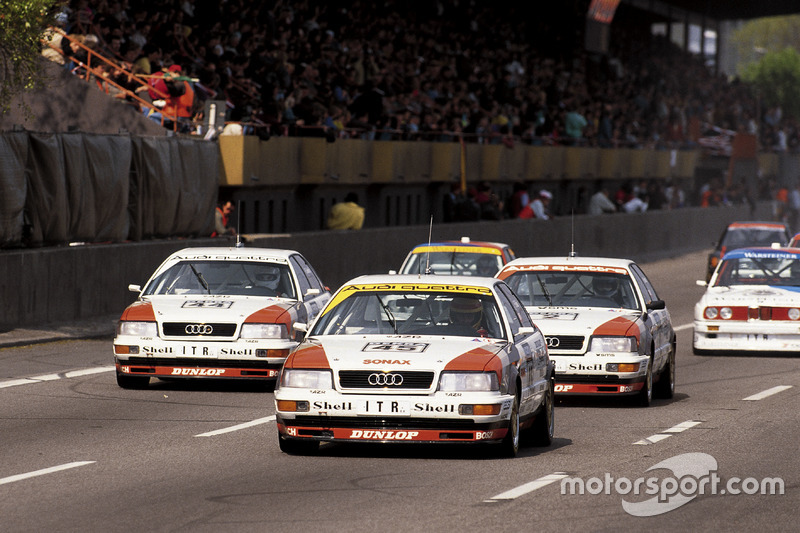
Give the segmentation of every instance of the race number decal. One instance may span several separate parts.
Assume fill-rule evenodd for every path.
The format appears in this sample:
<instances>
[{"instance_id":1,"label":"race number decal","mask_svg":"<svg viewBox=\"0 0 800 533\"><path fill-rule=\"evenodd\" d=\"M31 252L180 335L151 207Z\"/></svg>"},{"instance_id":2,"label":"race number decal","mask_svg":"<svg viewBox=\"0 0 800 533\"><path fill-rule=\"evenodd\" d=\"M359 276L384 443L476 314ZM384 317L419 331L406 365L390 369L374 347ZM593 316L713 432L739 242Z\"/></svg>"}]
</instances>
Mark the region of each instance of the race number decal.
<instances>
[{"instance_id":1,"label":"race number decal","mask_svg":"<svg viewBox=\"0 0 800 533\"><path fill-rule=\"evenodd\" d=\"M227 309L231 307L233 303L232 301L226 301L222 300L218 301L207 301L203 300L197 301L188 300L182 304L181 308L208 308L223 309Z\"/></svg>"},{"instance_id":2,"label":"race number decal","mask_svg":"<svg viewBox=\"0 0 800 533\"><path fill-rule=\"evenodd\" d=\"M392 352L415 353L421 353L425 351L429 345L425 343L407 342L368 342L361 351L366 352Z\"/></svg>"}]
</instances>

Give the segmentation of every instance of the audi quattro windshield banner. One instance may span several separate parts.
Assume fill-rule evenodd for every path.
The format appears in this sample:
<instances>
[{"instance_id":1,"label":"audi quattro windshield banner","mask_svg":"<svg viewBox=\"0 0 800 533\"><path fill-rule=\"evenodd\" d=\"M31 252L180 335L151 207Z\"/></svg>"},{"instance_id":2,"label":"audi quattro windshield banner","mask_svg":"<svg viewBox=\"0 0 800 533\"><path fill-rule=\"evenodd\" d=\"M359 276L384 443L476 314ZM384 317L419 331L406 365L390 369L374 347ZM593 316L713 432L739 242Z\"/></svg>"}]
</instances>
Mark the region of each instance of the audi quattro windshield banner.
<instances>
[{"instance_id":1,"label":"audi quattro windshield banner","mask_svg":"<svg viewBox=\"0 0 800 533\"><path fill-rule=\"evenodd\" d=\"M465 246L461 245L457 246L447 245L432 245L430 246L423 246L419 247L414 250L414 254L442 252L471 253L478 254L497 255L501 255L501 251L499 249L479 246Z\"/></svg>"},{"instance_id":2,"label":"audi quattro windshield banner","mask_svg":"<svg viewBox=\"0 0 800 533\"><path fill-rule=\"evenodd\" d=\"M439 284L421 283L381 283L379 284L351 285L343 287L329 303L323 314L325 314L347 298L359 292L367 292L428 293L432 292L466 294L474 294L490 296L493 292L487 287L457 285L444 283Z\"/></svg>"}]
</instances>

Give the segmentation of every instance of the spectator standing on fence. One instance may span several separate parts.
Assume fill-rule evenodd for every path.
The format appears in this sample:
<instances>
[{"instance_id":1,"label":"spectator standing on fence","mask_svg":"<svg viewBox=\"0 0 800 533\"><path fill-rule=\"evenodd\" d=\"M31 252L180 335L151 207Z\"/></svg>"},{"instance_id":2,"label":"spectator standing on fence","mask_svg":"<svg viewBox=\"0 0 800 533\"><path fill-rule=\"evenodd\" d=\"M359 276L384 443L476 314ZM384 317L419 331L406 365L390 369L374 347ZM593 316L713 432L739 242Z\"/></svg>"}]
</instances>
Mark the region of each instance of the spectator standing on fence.
<instances>
[{"instance_id":1,"label":"spectator standing on fence","mask_svg":"<svg viewBox=\"0 0 800 533\"><path fill-rule=\"evenodd\" d=\"M327 222L328 229L339 230L358 230L362 228L364 221L364 207L358 205L358 195L354 192L350 192L346 196L343 202L336 203L332 206Z\"/></svg>"}]
</instances>

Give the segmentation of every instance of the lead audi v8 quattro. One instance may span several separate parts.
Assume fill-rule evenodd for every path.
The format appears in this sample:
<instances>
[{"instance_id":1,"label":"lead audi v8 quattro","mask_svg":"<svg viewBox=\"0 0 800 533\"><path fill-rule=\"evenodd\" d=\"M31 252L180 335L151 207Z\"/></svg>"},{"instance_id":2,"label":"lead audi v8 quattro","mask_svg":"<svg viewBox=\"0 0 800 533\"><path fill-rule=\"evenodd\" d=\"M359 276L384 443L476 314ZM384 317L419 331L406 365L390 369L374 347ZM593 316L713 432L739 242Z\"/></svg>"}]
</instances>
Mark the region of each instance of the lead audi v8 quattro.
<instances>
[{"instance_id":1,"label":"lead audi v8 quattro","mask_svg":"<svg viewBox=\"0 0 800 533\"><path fill-rule=\"evenodd\" d=\"M275 393L280 448L287 453L313 452L321 441L383 442L495 443L502 454L513 457L518 452L521 435L535 444L549 445L553 436L554 372L542 334L529 318L523 306L506 284L494 278L422 276L362 276L343 285L314 323L302 344L286 360Z\"/></svg>"},{"instance_id":2,"label":"lead audi v8 quattro","mask_svg":"<svg viewBox=\"0 0 800 533\"><path fill-rule=\"evenodd\" d=\"M695 354L706 354L730 352L800 352L800 250L793 248L759 248L743 248L727 253L719 264L704 294L695 307L693 349ZM702 279L698 284L707 285Z\"/></svg>"},{"instance_id":3,"label":"lead audi v8 quattro","mask_svg":"<svg viewBox=\"0 0 800 533\"><path fill-rule=\"evenodd\" d=\"M128 289L140 293L139 298L123 312L117 327L113 345L118 385L124 388L147 387L150 378L238 378L275 380L288 352L298 344L294 323L309 323L330 299L330 294L306 259L296 251L238 247L234 248L187 248L172 254L161 264L143 288L132 284Z\"/></svg>"},{"instance_id":4,"label":"lead audi v8 quattro","mask_svg":"<svg viewBox=\"0 0 800 533\"><path fill-rule=\"evenodd\" d=\"M631 260L607 258L582 258L569 256L565 258L551 257L520 258L506 265L496 276L508 284L524 304L532 319L542 330L547 341L550 355L556 364L556 393L562 395L633 395L638 404L648 407L654 392L661 397L672 398L674 391L675 363L675 336L667 308L640 267Z\"/></svg>"}]
</instances>

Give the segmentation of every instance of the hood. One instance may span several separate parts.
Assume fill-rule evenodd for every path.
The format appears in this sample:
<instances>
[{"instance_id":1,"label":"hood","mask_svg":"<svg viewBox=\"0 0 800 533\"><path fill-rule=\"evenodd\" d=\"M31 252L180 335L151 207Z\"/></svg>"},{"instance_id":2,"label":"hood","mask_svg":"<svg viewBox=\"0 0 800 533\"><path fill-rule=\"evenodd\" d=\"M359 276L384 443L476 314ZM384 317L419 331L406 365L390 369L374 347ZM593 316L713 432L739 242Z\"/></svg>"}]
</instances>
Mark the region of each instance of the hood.
<instances>
[{"instance_id":1,"label":"hood","mask_svg":"<svg viewBox=\"0 0 800 533\"><path fill-rule=\"evenodd\" d=\"M625 335L641 316L641 312L634 310L584 307L525 307L534 323L546 335L566 334L575 335L591 335L597 333L613 335Z\"/></svg>"},{"instance_id":2,"label":"hood","mask_svg":"<svg viewBox=\"0 0 800 533\"><path fill-rule=\"evenodd\" d=\"M800 287L789 287L761 285L751 286L709 287L700 302L704 306L759 306L763 305L776 306L800 307Z\"/></svg>"},{"instance_id":3,"label":"hood","mask_svg":"<svg viewBox=\"0 0 800 533\"><path fill-rule=\"evenodd\" d=\"M400 336L354 335L352 336L327 336L310 338L295 351L287 362L287 367L300 368L323 368L328 367L335 371L342 370L384 370L395 369L440 371L449 365L454 369L462 369L466 366L471 370L482 370L506 344L506 342L475 338L459 337L419 336L412 339Z\"/></svg>"},{"instance_id":4,"label":"hood","mask_svg":"<svg viewBox=\"0 0 800 533\"><path fill-rule=\"evenodd\" d=\"M238 296L234 298L222 296L182 295L180 296L161 296L148 298L145 302L151 304L157 322L215 322L242 323L253 314L263 310L268 310L271 318L275 321L296 303L292 301L276 298Z\"/></svg>"}]
</instances>

